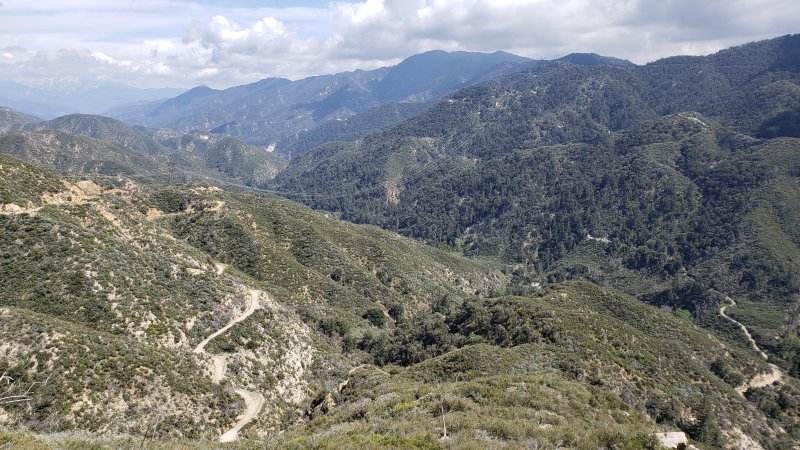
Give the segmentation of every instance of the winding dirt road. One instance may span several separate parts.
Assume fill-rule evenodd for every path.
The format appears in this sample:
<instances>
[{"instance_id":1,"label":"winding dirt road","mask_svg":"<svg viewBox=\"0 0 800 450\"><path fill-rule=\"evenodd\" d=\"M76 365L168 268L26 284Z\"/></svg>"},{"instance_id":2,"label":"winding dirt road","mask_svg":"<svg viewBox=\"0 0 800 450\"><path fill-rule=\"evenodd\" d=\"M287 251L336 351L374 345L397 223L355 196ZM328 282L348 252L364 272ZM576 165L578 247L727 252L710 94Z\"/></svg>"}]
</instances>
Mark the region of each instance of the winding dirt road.
<instances>
[{"instance_id":1,"label":"winding dirt road","mask_svg":"<svg viewBox=\"0 0 800 450\"><path fill-rule=\"evenodd\" d=\"M743 395L749 388L757 388L769 386L776 382L781 380L783 376L779 368L773 364L769 364L770 372L757 375L748 382L737 387L736 390L738 393ZM768 360L768 355L759 347L749 331L743 324L729 316L725 313L725 309L731 306L735 306L736 302L728 296L725 296L725 300L729 303L720 307L719 312L721 316L735 324L742 330L753 349L757 351L763 359Z\"/></svg>"},{"instance_id":2,"label":"winding dirt road","mask_svg":"<svg viewBox=\"0 0 800 450\"><path fill-rule=\"evenodd\" d=\"M223 354L210 355L205 350L205 346L213 339L226 332L232 327L238 323L246 319L262 306L259 300L261 293L255 290L250 290L250 301L246 310L240 315L234 318L225 326L210 335L195 347L193 353L209 356L212 364L212 381L218 384L224 377L225 369L227 361L227 356ZM263 406L265 400L262 394L237 388L234 391L245 400L245 410L244 415L240 416L233 428L221 435L219 439L220 442L231 442L236 440L241 429L257 417Z\"/></svg>"},{"instance_id":3,"label":"winding dirt road","mask_svg":"<svg viewBox=\"0 0 800 450\"><path fill-rule=\"evenodd\" d=\"M239 419L233 428L220 436L219 441L224 443L237 440L239 431L251 421L256 418L263 406L265 400L262 394L241 389L235 389L235 392L244 399L246 406L245 412Z\"/></svg>"},{"instance_id":4,"label":"winding dirt road","mask_svg":"<svg viewBox=\"0 0 800 450\"><path fill-rule=\"evenodd\" d=\"M751 345L753 349L759 353L764 360L768 359L768 355L759 347L755 341L747 328L741 323L726 314L725 311L729 306L736 306L736 302L731 298L729 296L725 296L725 300L729 303L727 305L721 306L719 311L721 316L737 325L742 331L745 335L748 341Z\"/></svg>"},{"instance_id":5,"label":"winding dirt road","mask_svg":"<svg viewBox=\"0 0 800 450\"><path fill-rule=\"evenodd\" d=\"M258 309L260 308L259 295L258 291L252 290L250 292L250 301L247 309L239 316L234 318L224 327L213 333L204 340L194 349L194 353L202 354L205 353L205 346L212 340L218 336L228 331L231 327L244 320L254 313Z\"/></svg>"}]
</instances>

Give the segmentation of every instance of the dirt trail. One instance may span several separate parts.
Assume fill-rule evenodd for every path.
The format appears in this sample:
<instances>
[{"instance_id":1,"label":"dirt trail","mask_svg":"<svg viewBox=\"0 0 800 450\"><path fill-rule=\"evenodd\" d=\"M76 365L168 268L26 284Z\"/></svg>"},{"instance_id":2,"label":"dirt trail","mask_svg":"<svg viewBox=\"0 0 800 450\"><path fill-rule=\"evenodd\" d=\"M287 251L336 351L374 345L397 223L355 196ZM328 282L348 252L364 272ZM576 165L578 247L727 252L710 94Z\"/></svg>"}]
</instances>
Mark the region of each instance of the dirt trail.
<instances>
[{"instance_id":1,"label":"dirt trail","mask_svg":"<svg viewBox=\"0 0 800 450\"><path fill-rule=\"evenodd\" d=\"M773 364L768 364L771 370L770 372L757 375L748 382L736 388L736 391L743 395L749 388L757 388L769 386L776 382L780 381L782 379L783 375L779 368Z\"/></svg>"},{"instance_id":2,"label":"dirt trail","mask_svg":"<svg viewBox=\"0 0 800 450\"><path fill-rule=\"evenodd\" d=\"M720 307L720 315L730 321L737 325L742 331L751 345L753 349L759 353L764 360L768 359L768 356L757 344L750 333L744 325L726 314L725 311L729 306L736 306L736 302L730 297L726 296L725 299L729 303L726 305Z\"/></svg>"},{"instance_id":3,"label":"dirt trail","mask_svg":"<svg viewBox=\"0 0 800 450\"><path fill-rule=\"evenodd\" d=\"M210 356L212 367L212 381L217 384L224 378L224 374L227 361L227 355L221 354L209 355L205 350L205 346L213 339L226 332L232 327L238 323L246 319L262 306L260 302L261 291L250 290L250 300L247 308L242 314L232 319L227 325L213 333L196 346L193 352L199 354ZM219 437L220 442L231 442L236 440L241 429L257 417L263 406L265 401L263 395L257 392L253 392L238 388L234 391L243 398L245 403L245 412L237 421L233 428L232 428ZM271 299L267 297L269 303Z\"/></svg>"},{"instance_id":4,"label":"dirt trail","mask_svg":"<svg viewBox=\"0 0 800 450\"><path fill-rule=\"evenodd\" d=\"M773 364L769 364L770 372L757 375L746 383L737 387L736 390L738 393L743 395L749 388L757 388L769 386L776 382L781 380L783 375L779 368ZM735 306L736 302L728 296L725 296L725 300L729 303L720 307L719 312L721 316L735 324L742 330L753 349L755 349L763 359L768 360L768 355L759 347L749 331L743 324L729 316L725 313L725 309L731 306Z\"/></svg>"},{"instance_id":5,"label":"dirt trail","mask_svg":"<svg viewBox=\"0 0 800 450\"><path fill-rule=\"evenodd\" d=\"M254 313L258 309L260 308L259 297L258 291L252 290L250 292L251 295L248 307L240 316L236 317L225 326L217 331L213 333L204 340L194 349L194 353L205 353L205 346L212 340L218 336L228 331L231 327L244 320Z\"/></svg>"},{"instance_id":6,"label":"dirt trail","mask_svg":"<svg viewBox=\"0 0 800 450\"><path fill-rule=\"evenodd\" d=\"M237 422L234 427L219 437L219 441L224 443L234 441L238 438L238 434L241 429L251 421L256 418L263 406L265 400L262 394L256 392L248 391L241 389L235 389L235 392L239 395L244 398L246 406L246 411Z\"/></svg>"},{"instance_id":7,"label":"dirt trail","mask_svg":"<svg viewBox=\"0 0 800 450\"><path fill-rule=\"evenodd\" d=\"M200 212L219 212L225 205L225 201L218 200L210 204L207 202L202 203L203 209L196 209L196 204L190 204L183 210L175 212L166 213L160 210L153 208L149 208L145 214L147 219L152 221L157 218L182 216Z\"/></svg>"},{"instance_id":8,"label":"dirt trail","mask_svg":"<svg viewBox=\"0 0 800 450\"><path fill-rule=\"evenodd\" d=\"M224 378L224 374L227 362L227 355L212 355L211 359L212 359L213 368L212 381L217 384Z\"/></svg>"}]
</instances>

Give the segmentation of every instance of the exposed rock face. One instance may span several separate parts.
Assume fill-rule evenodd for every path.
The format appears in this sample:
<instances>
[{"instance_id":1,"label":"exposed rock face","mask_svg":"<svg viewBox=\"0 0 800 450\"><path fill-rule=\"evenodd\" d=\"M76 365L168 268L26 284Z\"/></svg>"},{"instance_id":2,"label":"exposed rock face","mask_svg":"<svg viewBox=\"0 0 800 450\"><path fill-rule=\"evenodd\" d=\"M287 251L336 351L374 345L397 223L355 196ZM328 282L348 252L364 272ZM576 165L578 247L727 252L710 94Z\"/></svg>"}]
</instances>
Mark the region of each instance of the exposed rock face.
<instances>
[{"instance_id":1,"label":"exposed rock face","mask_svg":"<svg viewBox=\"0 0 800 450\"><path fill-rule=\"evenodd\" d=\"M663 433L656 433L656 437L661 445L666 448L671 449L683 449L687 448L688 440L686 434L683 432L665 432Z\"/></svg>"}]
</instances>

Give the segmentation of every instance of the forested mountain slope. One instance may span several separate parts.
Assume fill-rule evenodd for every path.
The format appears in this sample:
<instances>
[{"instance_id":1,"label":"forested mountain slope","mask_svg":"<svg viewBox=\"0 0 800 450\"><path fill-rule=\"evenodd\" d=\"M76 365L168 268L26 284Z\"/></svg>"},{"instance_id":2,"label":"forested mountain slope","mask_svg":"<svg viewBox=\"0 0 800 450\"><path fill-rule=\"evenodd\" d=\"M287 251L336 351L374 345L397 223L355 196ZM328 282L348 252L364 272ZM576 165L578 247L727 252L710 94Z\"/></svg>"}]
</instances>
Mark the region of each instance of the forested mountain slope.
<instances>
[{"instance_id":1,"label":"forested mountain slope","mask_svg":"<svg viewBox=\"0 0 800 450\"><path fill-rule=\"evenodd\" d=\"M346 224L280 198L230 193L208 186L157 187L117 178L67 179L6 156L0 156L1 249L0 256L3 371L11 376L17 391L42 381L27 401L3 406L3 423L39 431L74 430L192 439L198 447L229 428L245 406L234 388L260 394L266 401L243 432L245 437L268 436L273 447L316 445L440 445L442 413L455 446L473 446L488 439L515 448L535 441L547 446L562 441L577 447L612 444L627 448L652 447L654 430L681 428L697 441L714 446L740 442L739 432L773 446L795 439L797 383L790 379L740 395L734 389L769 369L730 322L718 339L681 318L590 283L562 284L524 298L503 296L512 286L510 268L446 253L373 227ZM251 307L253 294L261 298L253 314L209 342L204 353L192 352L198 343ZM209 354L224 357L219 385L209 373ZM375 428L358 418L389 414L382 428ZM788 400L767 416L768 398L779 395ZM582 414L588 403L594 413Z\"/></svg>"},{"instance_id":2,"label":"forested mountain slope","mask_svg":"<svg viewBox=\"0 0 800 450\"><path fill-rule=\"evenodd\" d=\"M256 208L253 197L224 195L218 188L155 189L129 182L66 179L6 156L0 156L0 249L2 336L2 372L15 382L13 394L23 393L32 382L36 388L28 401L1 405L4 424L24 425L40 431L73 430L212 438L229 427L243 406L229 384L262 392L267 400L255 428L272 427L301 414L307 390L345 370L347 364L322 330L372 328L364 311L416 310L437 296L471 295L505 287L506 276L488 266L452 256L379 230L338 223L290 202L260 198ZM206 377L206 360L191 352L197 343L241 312L253 290L271 293L277 303L266 303L247 322L210 344L211 351L230 355L226 378L219 386ZM412 262L402 256L407 253L418 255Z\"/></svg>"},{"instance_id":3,"label":"forested mountain slope","mask_svg":"<svg viewBox=\"0 0 800 450\"><path fill-rule=\"evenodd\" d=\"M228 136L197 132L183 135L172 132L163 133L158 130L145 130L145 133L152 134L154 139L169 150L171 164L178 167L195 167L213 170L220 175L222 180L237 184L252 185L262 185L275 176L285 167L287 162L284 157L275 153L274 149L255 146L246 143L238 138Z\"/></svg>"},{"instance_id":4,"label":"forested mountain slope","mask_svg":"<svg viewBox=\"0 0 800 450\"><path fill-rule=\"evenodd\" d=\"M777 311L795 311L800 301L800 244L794 231L800 220L798 180L800 173L800 142L792 138L794 126L783 119L800 105L800 74L793 58L800 47L800 36L788 36L726 50L707 57L670 58L640 67L610 66L577 66L561 62L550 63L456 92L416 117L351 143L328 143L295 160L276 180L277 189L316 207L339 213L344 219L374 224L472 255L496 255L518 265L515 274L521 285L582 277L617 287L654 303L690 309L700 323L716 320L717 290L744 300L731 312L756 329L759 342L773 351L787 368L795 366L796 313L784 318Z\"/></svg>"},{"instance_id":5,"label":"forested mountain slope","mask_svg":"<svg viewBox=\"0 0 800 450\"><path fill-rule=\"evenodd\" d=\"M343 120L332 120L325 122L310 130L301 131L292 136L281 139L276 144L275 148L288 157L297 157L310 151L323 144L336 141L354 141L376 131L390 127L404 120L419 114L432 105L428 102L420 102L416 103L392 103L372 108Z\"/></svg>"}]
</instances>

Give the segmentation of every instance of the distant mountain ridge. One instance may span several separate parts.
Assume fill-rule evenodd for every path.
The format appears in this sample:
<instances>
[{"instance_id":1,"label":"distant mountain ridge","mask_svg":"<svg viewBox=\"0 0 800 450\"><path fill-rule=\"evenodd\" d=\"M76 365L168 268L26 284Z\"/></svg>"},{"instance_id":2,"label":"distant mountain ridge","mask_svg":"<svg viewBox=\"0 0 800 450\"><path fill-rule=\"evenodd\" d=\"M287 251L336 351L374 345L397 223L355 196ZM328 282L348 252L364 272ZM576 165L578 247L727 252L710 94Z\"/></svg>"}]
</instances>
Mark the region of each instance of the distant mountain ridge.
<instances>
[{"instance_id":1,"label":"distant mountain ridge","mask_svg":"<svg viewBox=\"0 0 800 450\"><path fill-rule=\"evenodd\" d=\"M40 122L41 119L18 111L10 107L0 106L0 134L13 131L19 130L27 126Z\"/></svg>"},{"instance_id":2,"label":"distant mountain ridge","mask_svg":"<svg viewBox=\"0 0 800 450\"><path fill-rule=\"evenodd\" d=\"M211 135L207 133L183 134L168 130L135 129L118 120L98 115L73 114L46 121L41 121L8 108L0 109L0 152L8 153L24 160L63 172L86 172L106 175L151 176L175 180L197 178L210 178L236 184L263 184L276 175L285 165L285 160L267 149L249 145L235 137Z\"/></svg>"},{"instance_id":3,"label":"distant mountain ridge","mask_svg":"<svg viewBox=\"0 0 800 450\"><path fill-rule=\"evenodd\" d=\"M0 136L0 152L8 154L25 161L64 172L98 174L110 176L125 175L129 176L167 172L163 161L116 144L87 136L77 135L55 130L42 129L35 131L23 131Z\"/></svg>"},{"instance_id":4,"label":"distant mountain ridge","mask_svg":"<svg viewBox=\"0 0 800 450\"><path fill-rule=\"evenodd\" d=\"M558 60L580 65L592 66L603 65L609 65L625 67L633 67L637 65L630 61L623 59L599 55L595 53L573 53L560 58Z\"/></svg>"},{"instance_id":5,"label":"distant mountain ridge","mask_svg":"<svg viewBox=\"0 0 800 450\"><path fill-rule=\"evenodd\" d=\"M47 121L43 121L30 125L24 128L29 131L40 130L54 130L93 138L112 143L135 150L144 154L157 154L164 153L165 149L153 139L131 128L123 122L103 116L83 114L71 114Z\"/></svg>"},{"instance_id":6,"label":"distant mountain ridge","mask_svg":"<svg viewBox=\"0 0 800 450\"><path fill-rule=\"evenodd\" d=\"M490 72L506 63L517 64L530 62L530 59L500 51L488 54L469 52L447 52L439 50L411 56L389 70L385 77L379 81L374 89L376 97L383 103L397 102L422 99L430 100L460 87L474 83L478 79L484 78Z\"/></svg>"},{"instance_id":7,"label":"distant mountain ridge","mask_svg":"<svg viewBox=\"0 0 800 450\"><path fill-rule=\"evenodd\" d=\"M108 111L109 115L131 124L159 128L171 128L182 132L205 131L236 136L256 145L269 145L294 136L299 132L312 129L323 122L334 119L345 119L375 107L396 102L426 102L459 88L485 79L531 60L504 52L485 53L433 51L410 57L396 66L366 71L359 70L331 75L314 76L295 81L279 78L268 78L251 84L220 90L199 86L171 99L139 107L129 107Z\"/></svg>"}]
</instances>

